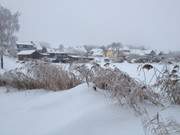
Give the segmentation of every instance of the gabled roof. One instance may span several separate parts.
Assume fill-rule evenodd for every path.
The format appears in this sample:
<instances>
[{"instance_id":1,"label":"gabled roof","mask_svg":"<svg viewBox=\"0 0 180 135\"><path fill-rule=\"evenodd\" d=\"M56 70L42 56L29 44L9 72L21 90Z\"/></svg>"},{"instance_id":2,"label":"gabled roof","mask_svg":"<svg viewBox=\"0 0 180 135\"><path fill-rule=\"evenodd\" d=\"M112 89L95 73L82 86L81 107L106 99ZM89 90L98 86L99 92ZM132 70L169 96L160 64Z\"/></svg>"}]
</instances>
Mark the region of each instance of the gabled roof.
<instances>
[{"instance_id":1,"label":"gabled roof","mask_svg":"<svg viewBox=\"0 0 180 135\"><path fill-rule=\"evenodd\" d=\"M41 46L40 42L36 41L26 41L22 42L16 42L17 45L22 45L29 46L33 46L38 50L42 50L43 47Z\"/></svg>"},{"instance_id":2,"label":"gabled roof","mask_svg":"<svg viewBox=\"0 0 180 135\"><path fill-rule=\"evenodd\" d=\"M34 46L34 43L31 41L26 41L22 42L16 42L16 44L23 45L29 45Z\"/></svg>"},{"instance_id":3,"label":"gabled roof","mask_svg":"<svg viewBox=\"0 0 180 135\"><path fill-rule=\"evenodd\" d=\"M22 51L20 51L20 52L16 54L18 55L30 55L34 53L35 52L37 51L35 50L26 50Z\"/></svg>"}]
</instances>

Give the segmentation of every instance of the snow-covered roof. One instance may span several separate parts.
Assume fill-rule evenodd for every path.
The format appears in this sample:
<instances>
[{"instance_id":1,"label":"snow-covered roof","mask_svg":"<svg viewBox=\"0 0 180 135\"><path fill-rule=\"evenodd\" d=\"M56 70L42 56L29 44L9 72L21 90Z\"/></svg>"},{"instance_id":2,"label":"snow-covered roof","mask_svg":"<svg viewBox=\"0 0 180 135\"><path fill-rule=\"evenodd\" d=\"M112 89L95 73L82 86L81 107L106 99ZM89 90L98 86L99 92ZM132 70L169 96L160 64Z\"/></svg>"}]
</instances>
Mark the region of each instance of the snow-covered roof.
<instances>
[{"instance_id":1,"label":"snow-covered roof","mask_svg":"<svg viewBox=\"0 0 180 135\"><path fill-rule=\"evenodd\" d=\"M130 50L129 47L125 46L119 48L113 47L109 47L108 50L117 50L117 49L122 51L125 50Z\"/></svg>"},{"instance_id":2,"label":"snow-covered roof","mask_svg":"<svg viewBox=\"0 0 180 135\"><path fill-rule=\"evenodd\" d=\"M89 57L77 55L69 55L70 57L77 58L83 58L81 59L85 58L89 59L87 58L92 59L92 57Z\"/></svg>"},{"instance_id":3,"label":"snow-covered roof","mask_svg":"<svg viewBox=\"0 0 180 135\"><path fill-rule=\"evenodd\" d=\"M34 46L33 42L31 41L27 41L19 42L20 41L16 42L16 44L25 45L29 45Z\"/></svg>"},{"instance_id":4,"label":"snow-covered roof","mask_svg":"<svg viewBox=\"0 0 180 135\"><path fill-rule=\"evenodd\" d=\"M92 52L94 56L102 56L103 54L103 50L99 48L94 48L96 49L92 49L91 52Z\"/></svg>"},{"instance_id":5,"label":"snow-covered roof","mask_svg":"<svg viewBox=\"0 0 180 135\"><path fill-rule=\"evenodd\" d=\"M20 52L16 54L18 55L29 55L35 52L37 50L26 50L22 51L20 51Z\"/></svg>"},{"instance_id":6,"label":"snow-covered roof","mask_svg":"<svg viewBox=\"0 0 180 135\"><path fill-rule=\"evenodd\" d=\"M130 50L129 47L125 46L124 45L121 49L120 47L120 50Z\"/></svg>"},{"instance_id":7,"label":"snow-covered roof","mask_svg":"<svg viewBox=\"0 0 180 135\"><path fill-rule=\"evenodd\" d=\"M79 52L84 52L85 54L86 50L83 46L77 46L73 48L75 48L75 50L81 51Z\"/></svg>"},{"instance_id":8,"label":"snow-covered roof","mask_svg":"<svg viewBox=\"0 0 180 135\"><path fill-rule=\"evenodd\" d=\"M152 50L148 50L147 48L147 50L135 49L130 49L130 53L132 54L143 55L151 53Z\"/></svg>"},{"instance_id":9,"label":"snow-covered roof","mask_svg":"<svg viewBox=\"0 0 180 135\"><path fill-rule=\"evenodd\" d=\"M62 51L51 48L47 48L47 53L57 53L55 54L59 53L57 54L63 53L67 53L64 51Z\"/></svg>"},{"instance_id":10,"label":"snow-covered roof","mask_svg":"<svg viewBox=\"0 0 180 135\"><path fill-rule=\"evenodd\" d=\"M50 53L55 53L56 52L55 49L49 48L47 48L47 52Z\"/></svg>"},{"instance_id":11,"label":"snow-covered roof","mask_svg":"<svg viewBox=\"0 0 180 135\"><path fill-rule=\"evenodd\" d=\"M82 46L74 46L72 47L64 48L64 52L69 53L83 54L87 52L86 51L84 47Z\"/></svg>"},{"instance_id":12,"label":"snow-covered roof","mask_svg":"<svg viewBox=\"0 0 180 135\"><path fill-rule=\"evenodd\" d=\"M16 42L16 44L23 45L29 46L27 45L33 46L38 50L42 50L42 47L40 42L36 41L27 41L19 42L20 41Z\"/></svg>"}]
</instances>

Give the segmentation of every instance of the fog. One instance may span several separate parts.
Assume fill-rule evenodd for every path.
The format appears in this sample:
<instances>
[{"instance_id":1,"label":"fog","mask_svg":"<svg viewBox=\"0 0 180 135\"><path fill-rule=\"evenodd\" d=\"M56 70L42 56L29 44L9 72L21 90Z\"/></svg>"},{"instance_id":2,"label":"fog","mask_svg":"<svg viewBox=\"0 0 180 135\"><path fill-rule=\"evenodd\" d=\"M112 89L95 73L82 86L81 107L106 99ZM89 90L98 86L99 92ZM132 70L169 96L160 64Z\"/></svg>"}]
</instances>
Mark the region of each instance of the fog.
<instances>
[{"instance_id":1,"label":"fog","mask_svg":"<svg viewBox=\"0 0 180 135\"><path fill-rule=\"evenodd\" d=\"M21 41L28 41L32 40L37 41L45 41L51 43L54 47L63 44L68 46L89 44L98 45L106 45L112 42L121 42L125 44L138 45L144 45L153 49L170 50L180 50L180 0L0 0L0 3L7 8L11 9L13 12L18 10L21 14L20 19L21 28L18 34L18 39Z\"/></svg>"}]
</instances>

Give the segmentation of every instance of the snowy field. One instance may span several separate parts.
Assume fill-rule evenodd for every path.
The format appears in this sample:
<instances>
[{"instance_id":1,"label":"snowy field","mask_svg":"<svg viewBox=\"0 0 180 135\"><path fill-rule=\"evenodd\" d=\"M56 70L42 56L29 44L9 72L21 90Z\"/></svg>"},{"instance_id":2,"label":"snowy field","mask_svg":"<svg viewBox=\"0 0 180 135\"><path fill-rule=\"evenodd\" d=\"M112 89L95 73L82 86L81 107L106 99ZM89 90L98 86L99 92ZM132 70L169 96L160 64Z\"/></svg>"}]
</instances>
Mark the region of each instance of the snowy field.
<instances>
[{"instance_id":1,"label":"snowy field","mask_svg":"<svg viewBox=\"0 0 180 135\"><path fill-rule=\"evenodd\" d=\"M122 107L113 102L108 98L100 91L96 92L92 88L88 88L86 84L82 84L70 90L61 92L49 92L40 90L17 92L16 91L8 93L3 92L3 88L1 88L0 99L0 134L3 135L57 135L98 135L100 134L105 135L144 135L143 128L141 121L141 118L136 116L131 110L125 107ZM179 121L180 123L180 118L178 115L180 111L180 107L172 106L166 110L162 110L161 113L166 118L170 117Z\"/></svg>"},{"instance_id":2,"label":"snowy field","mask_svg":"<svg viewBox=\"0 0 180 135\"><path fill-rule=\"evenodd\" d=\"M69 90L57 92L50 92L43 90L19 91L14 90L10 88L10 92L6 92L7 88L1 87L0 90L0 135L144 135L143 127L140 116L135 115L133 111L125 106L121 106L113 102L102 90L94 91L90 86L89 88L86 84L82 84L78 86ZM180 106L173 106L171 105L165 109L150 107L147 109L151 110L151 115L155 115L158 110L165 120L167 118L173 119L180 123L180 119L179 114L180 110ZM139 79L143 81L144 79L142 73L138 73L137 70L138 64L133 64L124 63L120 64L112 64L129 74L133 77ZM15 59L6 58L9 65L5 65L7 71L18 66ZM154 73L151 71L146 73L148 77ZM162 68L162 65L158 65L154 64L157 68Z\"/></svg>"}]
</instances>

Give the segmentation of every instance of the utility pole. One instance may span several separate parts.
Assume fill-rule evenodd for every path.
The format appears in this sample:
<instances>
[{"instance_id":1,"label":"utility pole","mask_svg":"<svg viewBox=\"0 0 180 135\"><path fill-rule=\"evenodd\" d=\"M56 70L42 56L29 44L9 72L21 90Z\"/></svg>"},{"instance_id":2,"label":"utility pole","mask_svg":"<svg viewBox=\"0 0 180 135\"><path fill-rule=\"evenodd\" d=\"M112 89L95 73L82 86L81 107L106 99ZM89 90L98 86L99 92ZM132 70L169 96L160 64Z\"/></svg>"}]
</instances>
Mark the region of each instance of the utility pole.
<instances>
[{"instance_id":1,"label":"utility pole","mask_svg":"<svg viewBox=\"0 0 180 135\"><path fill-rule=\"evenodd\" d=\"M4 67L3 58L3 53L2 49L0 53L1 57L1 69L5 68Z\"/></svg>"}]
</instances>

